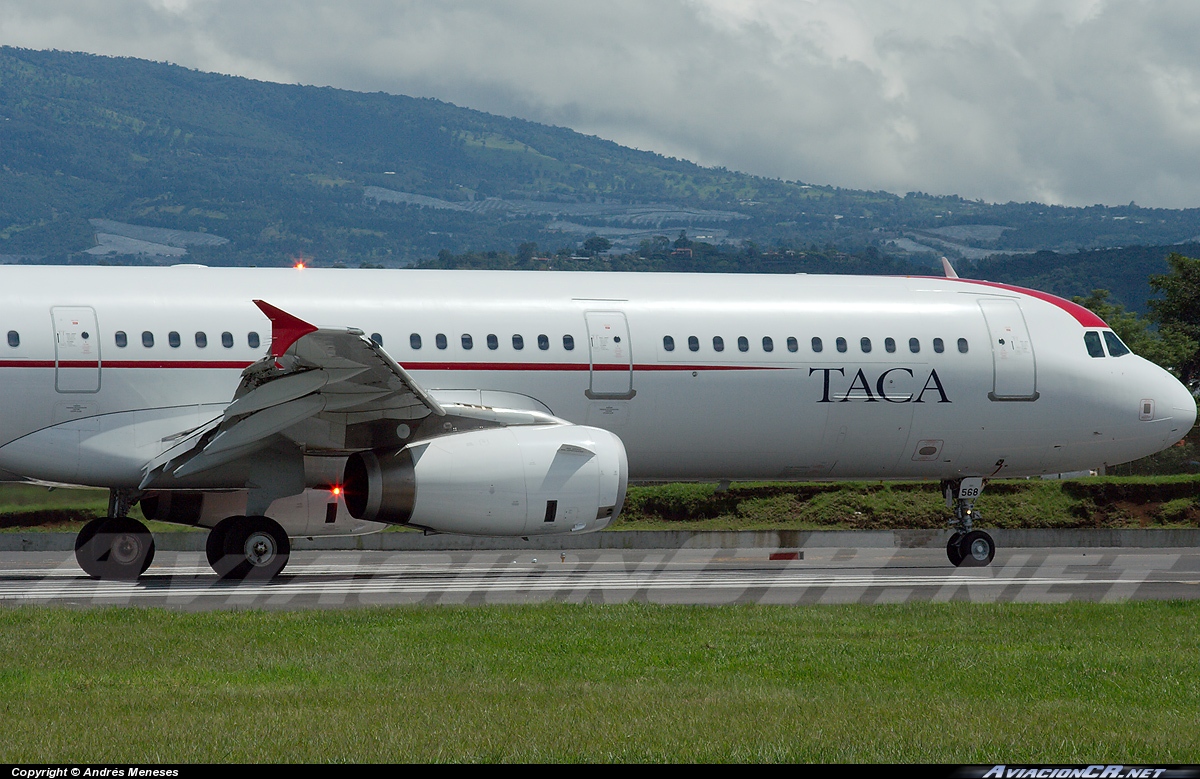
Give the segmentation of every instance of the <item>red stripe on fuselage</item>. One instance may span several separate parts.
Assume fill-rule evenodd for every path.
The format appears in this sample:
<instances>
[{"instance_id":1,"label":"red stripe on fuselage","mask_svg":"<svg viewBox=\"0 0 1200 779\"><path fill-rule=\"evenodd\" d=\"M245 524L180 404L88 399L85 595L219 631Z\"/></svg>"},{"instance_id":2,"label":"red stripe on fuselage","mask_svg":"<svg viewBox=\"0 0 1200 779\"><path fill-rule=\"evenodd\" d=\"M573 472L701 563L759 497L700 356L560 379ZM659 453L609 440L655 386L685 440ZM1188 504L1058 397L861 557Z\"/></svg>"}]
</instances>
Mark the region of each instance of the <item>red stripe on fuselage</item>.
<instances>
[{"instance_id":1,"label":"red stripe on fuselage","mask_svg":"<svg viewBox=\"0 0 1200 779\"><path fill-rule=\"evenodd\" d=\"M111 369L183 369L200 370L207 369L242 370L253 363L242 361L105 361L98 366L97 362L71 361L56 362L45 360L0 360L0 368L30 368ZM422 363L405 361L401 366L413 371L488 371L523 372L543 371L584 372L591 370L610 372L621 372L631 370L629 365L594 365L571 363L503 363L471 362L467 363L439 362ZM679 364L647 364L631 366L633 371L700 371L785 370L785 366L762 366Z\"/></svg>"},{"instance_id":2,"label":"red stripe on fuselage","mask_svg":"<svg viewBox=\"0 0 1200 779\"><path fill-rule=\"evenodd\" d=\"M971 284L995 288L1030 296L1051 304L1065 311L1078 321L1083 327L1091 327L1108 328L1107 324L1093 312L1081 305L1057 296L1040 291L1007 284L971 279L955 278L944 280ZM939 277L922 277L927 278L941 278Z\"/></svg>"}]
</instances>

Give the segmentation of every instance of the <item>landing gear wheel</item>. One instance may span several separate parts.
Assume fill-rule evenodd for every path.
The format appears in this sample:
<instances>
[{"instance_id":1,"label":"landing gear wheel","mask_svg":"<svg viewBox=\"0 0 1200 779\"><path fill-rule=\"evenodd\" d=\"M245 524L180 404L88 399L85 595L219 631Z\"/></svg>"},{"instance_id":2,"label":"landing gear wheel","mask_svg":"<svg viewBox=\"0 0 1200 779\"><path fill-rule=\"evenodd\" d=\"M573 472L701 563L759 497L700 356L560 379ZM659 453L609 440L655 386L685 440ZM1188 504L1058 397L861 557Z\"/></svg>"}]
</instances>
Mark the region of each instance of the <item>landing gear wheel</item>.
<instances>
[{"instance_id":1,"label":"landing gear wheel","mask_svg":"<svg viewBox=\"0 0 1200 779\"><path fill-rule=\"evenodd\" d=\"M206 555L209 563L220 578L241 578L229 576L240 561L240 553L234 554L227 551L226 546L228 538L232 534L237 535L243 532L243 527L248 519L243 516L231 516L220 521L210 532L206 542Z\"/></svg>"},{"instance_id":2,"label":"landing gear wheel","mask_svg":"<svg viewBox=\"0 0 1200 779\"><path fill-rule=\"evenodd\" d=\"M952 564L957 567L963 564L963 554L960 545L963 534L959 532L955 532L950 538L947 543L946 549L947 557Z\"/></svg>"},{"instance_id":3,"label":"landing gear wheel","mask_svg":"<svg viewBox=\"0 0 1200 779\"><path fill-rule=\"evenodd\" d=\"M216 570L224 554L224 538L231 519L245 519L235 517L224 520L211 529L206 540L206 557L210 566Z\"/></svg>"},{"instance_id":4,"label":"landing gear wheel","mask_svg":"<svg viewBox=\"0 0 1200 779\"><path fill-rule=\"evenodd\" d=\"M92 557L92 542L100 525L107 521L108 517L100 517L87 522L80 530L75 541L75 554L77 562L88 576L97 579L102 577L103 567L99 562Z\"/></svg>"},{"instance_id":5,"label":"landing gear wheel","mask_svg":"<svg viewBox=\"0 0 1200 779\"><path fill-rule=\"evenodd\" d=\"M102 579L135 580L148 569L153 560L155 547L152 535L142 523L129 517L112 517L89 522L80 532L76 541L76 558L80 565L89 576Z\"/></svg>"},{"instance_id":6,"label":"landing gear wheel","mask_svg":"<svg viewBox=\"0 0 1200 779\"><path fill-rule=\"evenodd\" d=\"M993 539L985 531L975 530L964 535L959 542L959 546L963 567L983 567L989 565L994 558L996 549Z\"/></svg>"},{"instance_id":7,"label":"landing gear wheel","mask_svg":"<svg viewBox=\"0 0 1200 779\"><path fill-rule=\"evenodd\" d=\"M947 544L947 555L951 563L957 567L981 567L989 565L994 558L996 549L994 541L988 534L973 527L981 518L974 506L984 487L984 477L972 476L959 479L942 481L941 490L945 498L947 507L954 511L954 519L950 522L954 532ZM1004 465L1002 458L997 464L997 470Z\"/></svg>"},{"instance_id":8,"label":"landing gear wheel","mask_svg":"<svg viewBox=\"0 0 1200 779\"><path fill-rule=\"evenodd\" d=\"M266 517L230 517L218 524L213 533L221 532L222 557L212 566L223 579L238 580L242 579L265 580L275 577L286 566L290 553L290 542L283 528L276 522Z\"/></svg>"}]
</instances>

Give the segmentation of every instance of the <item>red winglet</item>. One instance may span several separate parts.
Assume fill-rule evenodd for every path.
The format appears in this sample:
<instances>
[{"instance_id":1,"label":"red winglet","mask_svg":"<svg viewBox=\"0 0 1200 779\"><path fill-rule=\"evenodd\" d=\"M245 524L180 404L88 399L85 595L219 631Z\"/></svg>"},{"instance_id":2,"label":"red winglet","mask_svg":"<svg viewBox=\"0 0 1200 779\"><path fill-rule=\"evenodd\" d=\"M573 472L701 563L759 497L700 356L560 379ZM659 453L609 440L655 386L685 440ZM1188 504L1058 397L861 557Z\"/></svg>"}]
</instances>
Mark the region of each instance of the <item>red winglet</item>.
<instances>
[{"instance_id":1,"label":"red winglet","mask_svg":"<svg viewBox=\"0 0 1200 779\"><path fill-rule=\"evenodd\" d=\"M317 331L317 327L261 300L253 301L272 322L271 353L273 357L278 358L282 356L290 346L305 335Z\"/></svg>"}]
</instances>

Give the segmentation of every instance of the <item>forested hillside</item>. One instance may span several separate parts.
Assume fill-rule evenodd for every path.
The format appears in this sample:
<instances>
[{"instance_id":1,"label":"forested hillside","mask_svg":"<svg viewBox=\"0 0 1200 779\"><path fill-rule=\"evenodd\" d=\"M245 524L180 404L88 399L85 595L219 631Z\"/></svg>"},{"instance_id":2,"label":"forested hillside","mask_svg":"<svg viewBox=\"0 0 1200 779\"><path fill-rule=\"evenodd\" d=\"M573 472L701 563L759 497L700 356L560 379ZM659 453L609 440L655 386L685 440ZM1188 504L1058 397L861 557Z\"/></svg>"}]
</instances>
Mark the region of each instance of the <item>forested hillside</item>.
<instances>
[{"instance_id":1,"label":"forested hillside","mask_svg":"<svg viewBox=\"0 0 1200 779\"><path fill-rule=\"evenodd\" d=\"M878 272L931 271L942 254L983 277L1040 286L1069 296L1103 285L1130 308L1144 307L1147 274L1164 270L1166 254L1200 235L1200 211L1112 207L1068 208L1031 203L988 204L952 196L868 192L751 176L623 147L562 128L491 115L430 99L261 82L133 59L4 47L0 49L0 262L189 262L283 265L302 257L317 265L400 265L498 253L534 255L586 256L582 245L590 238L608 241L607 265L788 272L811 265ZM691 251L672 255L681 230L696 244Z\"/></svg>"}]
</instances>

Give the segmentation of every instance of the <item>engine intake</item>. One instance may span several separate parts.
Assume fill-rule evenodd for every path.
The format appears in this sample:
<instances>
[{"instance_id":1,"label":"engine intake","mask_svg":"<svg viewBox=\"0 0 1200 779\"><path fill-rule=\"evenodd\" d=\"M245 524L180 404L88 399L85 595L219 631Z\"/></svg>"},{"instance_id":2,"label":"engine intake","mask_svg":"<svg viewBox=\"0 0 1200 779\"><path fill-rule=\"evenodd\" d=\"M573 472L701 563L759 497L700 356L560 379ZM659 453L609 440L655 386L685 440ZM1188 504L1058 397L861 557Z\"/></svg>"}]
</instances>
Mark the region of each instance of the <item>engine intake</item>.
<instances>
[{"instance_id":1,"label":"engine intake","mask_svg":"<svg viewBox=\"0 0 1200 779\"><path fill-rule=\"evenodd\" d=\"M627 488L628 468L624 446L617 436L602 429L570 425L495 428L458 433L423 441L399 449L366 451L351 456L346 463L343 486L346 507L355 518L467 535L518 536L594 531L609 525L619 513Z\"/></svg>"}]
</instances>

